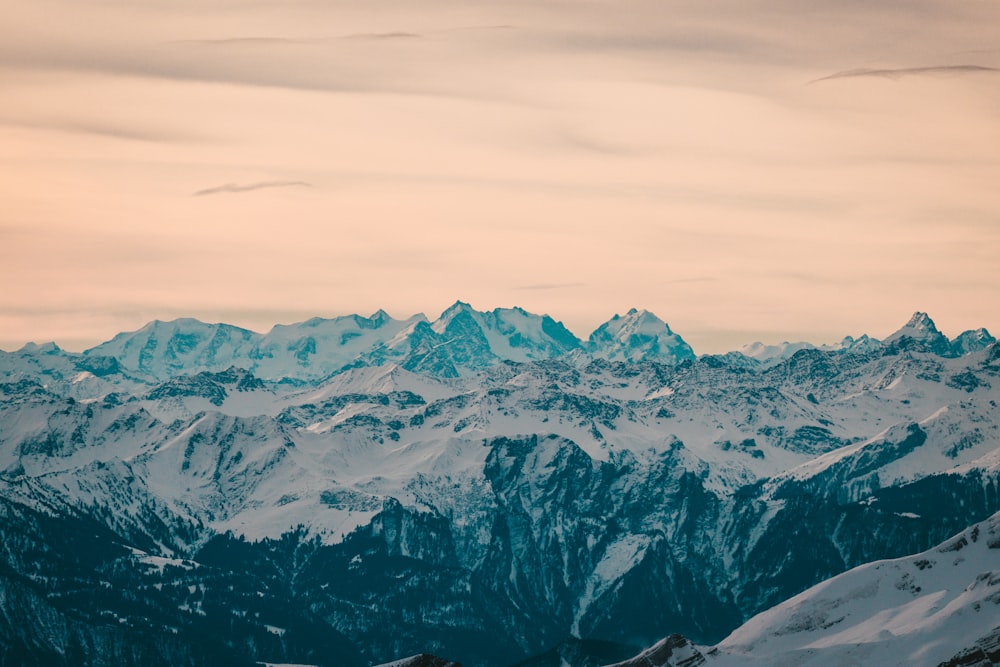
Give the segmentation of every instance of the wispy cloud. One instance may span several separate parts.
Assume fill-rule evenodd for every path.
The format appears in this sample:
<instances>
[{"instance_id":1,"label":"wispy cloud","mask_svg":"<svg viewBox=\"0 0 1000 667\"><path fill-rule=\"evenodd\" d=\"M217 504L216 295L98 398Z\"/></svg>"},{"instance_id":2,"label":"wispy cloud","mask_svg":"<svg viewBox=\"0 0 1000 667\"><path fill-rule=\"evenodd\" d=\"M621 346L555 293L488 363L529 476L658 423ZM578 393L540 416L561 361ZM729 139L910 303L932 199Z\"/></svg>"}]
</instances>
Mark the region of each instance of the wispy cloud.
<instances>
[{"instance_id":1,"label":"wispy cloud","mask_svg":"<svg viewBox=\"0 0 1000 667\"><path fill-rule=\"evenodd\" d=\"M198 139L192 135L156 129L129 127L108 122L96 122L88 120L56 119L41 118L37 119L8 119L0 118L0 125L37 130L44 130L89 135L122 140L163 143L190 141Z\"/></svg>"},{"instance_id":2,"label":"wispy cloud","mask_svg":"<svg viewBox=\"0 0 1000 667\"><path fill-rule=\"evenodd\" d=\"M344 39L369 40L413 39L422 37L415 33L398 31L400 32L366 33L358 33L345 36Z\"/></svg>"},{"instance_id":3,"label":"wispy cloud","mask_svg":"<svg viewBox=\"0 0 1000 667\"><path fill-rule=\"evenodd\" d=\"M196 52L202 47L190 45L185 50L180 43L161 43L165 48L130 55L110 49L99 52L74 47L45 53L28 51L12 57L0 42L0 62L17 57L19 68L38 71L55 69L80 73L91 73L182 82L194 82L320 92L385 95L406 95L523 104L507 95L478 86L471 86L460 78L453 81L423 77L416 65L419 59L400 59L409 64L399 65L409 76L389 76L381 68L381 59L338 58L330 52L308 53L289 46L299 44L305 47L309 43L275 39L271 47L252 48L252 40L269 38L248 38L227 43L244 45L230 50L246 49L246 54L229 53L230 49L211 47L212 42L201 42L209 52L218 50L222 57L203 58ZM339 44L407 44L421 40L352 39L335 38ZM322 40L315 45L325 45L333 42Z\"/></svg>"},{"instance_id":4,"label":"wispy cloud","mask_svg":"<svg viewBox=\"0 0 1000 667\"><path fill-rule=\"evenodd\" d=\"M451 32L474 31L512 30L516 29L515 25L507 24L498 24L496 25L476 25L462 26L451 28L446 28L435 32Z\"/></svg>"},{"instance_id":5,"label":"wispy cloud","mask_svg":"<svg viewBox=\"0 0 1000 667\"><path fill-rule=\"evenodd\" d=\"M934 66L903 68L862 68L842 71L812 80L809 84L838 79L871 77L896 80L909 76L934 75L953 75L987 73L998 73L1000 69L992 67L977 65L945 65L941 66Z\"/></svg>"},{"instance_id":6,"label":"wispy cloud","mask_svg":"<svg viewBox=\"0 0 1000 667\"><path fill-rule=\"evenodd\" d=\"M304 38L292 37L262 36L229 37L225 38L184 40L172 40L164 43L170 45L184 45L204 47L272 47L306 45L319 45L340 40L374 40L415 39L422 38L420 34L403 31L388 31L384 32L356 33L331 37Z\"/></svg>"},{"instance_id":7,"label":"wispy cloud","mask_svg":"<svg viewBox=\"0 0 1000 667\"><path fill-rule=\"evenodd\" d=\"M237 37L210 39L197 39L173 40L163 43L171 45L214 46L273 46L320 43L327 40L321 39L289 38L282 37L246 36L248 37Z\"/></svg>"},{"instance_id":8,"label":"wispy cloud","mask_svg":"<svg viewBox=\"0 0 1000 667\"><path fill-rule=\"evenodd\" d=\"M607 156L627 156L640 152L633 148L615 144L595 137L585 133L566 128L559 128L554 132L557 143L573 150Z\"/></svg>"},{"instance_id":9,"label":"wispy cloud","mask_svg":"<svg viewBox=\"0 0 1000 667\"><path fill-rule=\"evenodd\" d=\"M393 31L352 33L327 37L306 38L296 37L258 36L233 37L209 39L194 39L172 40L165 44L204 46L277 46L319 44L342 40L372 40L421 39L424 35L414 32L402 30ZM514 30L514 25L497 25L463 26L433 30L429 32L432 34L444 34L456 32Z\"/></svg>"},{"instance_id":10,"label":"wispy cloud","mask_svg":"<svg viewBox=\"0 0 1000 667\"><path fill-rule=\"evenodd\" d=\"M312 184L302 181L263 181L244 184L229 183L193 192L193 196L202 196L225 193L240 193L270 188L301 187L312 187Z\"/></svg>"}]
</instances>

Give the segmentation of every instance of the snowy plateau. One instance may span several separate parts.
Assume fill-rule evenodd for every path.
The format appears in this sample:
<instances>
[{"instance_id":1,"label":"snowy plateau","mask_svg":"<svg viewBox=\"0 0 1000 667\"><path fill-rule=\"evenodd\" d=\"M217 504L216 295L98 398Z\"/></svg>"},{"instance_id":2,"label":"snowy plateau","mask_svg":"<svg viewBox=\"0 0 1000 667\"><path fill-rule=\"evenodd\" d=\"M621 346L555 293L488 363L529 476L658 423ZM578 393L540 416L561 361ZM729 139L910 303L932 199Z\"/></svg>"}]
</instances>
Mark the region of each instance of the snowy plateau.
<instances>
[{"instance_id":1,"label":"snowy plateau","mask_svg":"<svg viewBox=\"0 0 1000 667\"><path fill-rule=\"evenodd\" d=\"M663 321L645 310L614 317L582 341L554 319L515 308L480 312L459 301L433 322L420 315L397 321L384 312L277 326L267 334L189 319L151 323L79 354L49 343L0 355L0 665L376 665L496 667L759 665L993 665L1000 660L1000 344L982 328L947 339L923 312L882 341L863 335L832 345L751 345L725 355L699 355Z\"/></svg>"}]
</instances>

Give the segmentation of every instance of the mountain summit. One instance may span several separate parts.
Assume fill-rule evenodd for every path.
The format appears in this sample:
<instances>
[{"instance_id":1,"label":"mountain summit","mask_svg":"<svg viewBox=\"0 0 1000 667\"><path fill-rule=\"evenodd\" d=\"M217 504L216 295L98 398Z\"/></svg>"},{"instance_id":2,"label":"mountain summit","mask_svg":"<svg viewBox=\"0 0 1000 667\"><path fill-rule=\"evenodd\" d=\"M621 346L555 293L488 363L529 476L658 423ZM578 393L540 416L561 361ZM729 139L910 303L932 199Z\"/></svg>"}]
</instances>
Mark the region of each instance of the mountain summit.
<instances>
[{"instance_id":1,"label":"mountain summit","mask_svg":"<svg viewBox=\"0 0 1000 667\"><path fill-rule=\"evenodd\" d=\"M594 357L616 361L634 361L649 360L675 363L696 358L692 348L663 321L650 311L632 308L624 316L616 315L596 329L589 337L588 350Z\"/></svg>"},{"instance_id":2,"label":"mountain summit","mask_svg":"<svg viewBox=\"0 0 1000 667\"><path fill-rule=\"evenodd\" d=\"M169 321L154 320L136 331L119 333L113 339L84 352L87 356L116 358L123 367L138 373L160 379L166 379L181 371L222 370L233 364L234 359L249 356L258 343L259 335L251 331L226 324L208 324L192 318L180 318Z\"/></svg>"},{"instance_id":3,"label":"mountain summit","mask_svg":"<svg viewBox=\"0 0 1000 667\"><path fill-rule=\"evenodd\" d=\"M884 344L904 349L914 349L948 357L956 357L984 349L997 340L985 329L969 330L962 333L951 341L937 329L936 325L926 312L917 311L905 325L884 340Z\"/></svg>"},{"instance_id":4,"label":"mountain summit","mask_svg":"<svg viewBox=\"0 0 1000 667\"><path fill-rule=\"evenodd\" d=\"M581 347L580 341L560 323L548 316L529 313L521 308L498 308L491 311L480 312L472 308L469 304L459 301L446 310L431 328L445 339L442 344L455 348L458 359L470 361L472 366L487 365L495 359L523 362L558 357Z\"/></svg>"},{"instance_id":5,"label":"mountain summit","mask_svg":"<svg viewBox=\"0 0 1000 667\"><path fill-rule=\"evenodd\" d=\"M886 338L883 342L889 344L908 338L933 352L940 354L946 354L950 349L949 341L938 329L927 313L918 311L914 313L908 322L898 330Z\"/></svg>"}]
</instances>

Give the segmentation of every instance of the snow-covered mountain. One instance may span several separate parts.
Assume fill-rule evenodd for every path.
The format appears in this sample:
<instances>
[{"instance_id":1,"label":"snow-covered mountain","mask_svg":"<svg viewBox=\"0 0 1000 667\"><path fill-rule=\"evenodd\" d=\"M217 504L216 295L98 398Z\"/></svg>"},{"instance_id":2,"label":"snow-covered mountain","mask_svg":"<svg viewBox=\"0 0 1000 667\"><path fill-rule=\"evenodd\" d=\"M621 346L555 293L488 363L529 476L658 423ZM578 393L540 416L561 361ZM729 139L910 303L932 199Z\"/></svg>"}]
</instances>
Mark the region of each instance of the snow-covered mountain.
<instances>
[{"instance_id":1,"label":"snow-covered mountain","mask_svg":"<svg viewBox=\"0 0 1000 667\"><path fill-rule=\"evenodd\" d=\"M893 345L919 349L941 356L950 357L960 357L973 352L985 349L997 340L985 329L967 330L950 340L939 331L933 321L926 313L916 312L906 324L882 341L863 334L856 338L848 335L838 343L818 345L803 341L774 344L755 342L742 346L737 352L766 365L773 365L791 357L800 350L817 349L825 351L840 351L855 354L876 354L883 346Z\"/></svg>"},{"instance_id":2,"label":"snow-covered mountain","mask_svg":"<svg viewBox=\"0 0 1000 667\"><path fill-rule=\"evenodd\" d=\"M616 315L596 329L589 337L587 347L591 357L616 361L642 361L646 360L673 363L694 359L695 355L691 347L664 322L651 312L632 308L624 316Z\"/></svg>"},{"instance_id":3,"label":"snow-covered mountain","mask_svg":"<svg viewBox=\"0 0 1000 667\"><path fill-rule=\"evenodd\" d=\"M1000 512L924 552L900 558L870 562L825 581L750 619L711 649L696 647L682 637L672 635L633 659L614 666L704 665L708 667L799 666L843 667L865 664L893 666L926 665L991 667L1000 661Z\"/></svg>"},{"instance_id":4,"label":"snow-covered mountain","mask_svg":"<svg viewBox=\"0 0 1000 667\"><path fill-rule=\"evenodd\" d=\"M467 358L474 363L480 363L490 355L509 361L521 362L556 358L581 347L579 340L562 325L547 315L540 316L531 314L519 308L504 309L500 308L487 312L476 311L466 303L458 302L443 313L430 327L446 340L446 344L454 350L453 355L461 360Z\"/></svg>"},{"instance_id":5,"label":"snow-covered mountain","mask_svg":"<svg viewBox=\"0 0 1000 667\"><path fill-rule=\"evenodd\" d=\"M155 321L134 332L124 333L83 353L84 358L115 358L122 368L140 377L155 380L167 380L182 372L219 371L235 366L252 370L263 379L322 379L361 362L375 350L384 347L427 319L419 314L406 320L395 320L381 310L369 317L350 315L331 319L315 318L293 325L277 325L266 335L224 324L208 324L188 318L165 322Z\"/></svg>"},{"instance_id":6,"label":"snow-covered mountain","mask_svg":"<svg viewBox=\"0 0 1000 667\"><path fill-rule=\"evenodd\" d=\"M368 664L426 652L453 657L469 667L616 654L677 632L702 645L718 641L749 618L853 566L921 551L1000 510L1000 349L995 342L960 355L906 336L856 350L807 348L768 365L739 354L696 358L663 321L638 310L608 322L584 345L553 320L516 309L481 312L459 302L435 322L375 316L311 321L262 336L231 327L185 322L150 327L76 356L50 346L0 354L0 537L0 584L16 602L0 638L36 662L106 649L118 657L146 646L153 662L238 661ZM38 634L22 630L33 621L47 628Z\"/></svg>"},{"instance_id":7,"label":"snow-covered mountain","mask_svg":"<svg viewBox=\"0 0 1000 667\"><path fill-rule=\"evenodd\" d=\"M159 379L169 378L180 373L195 370L221 370L230 366L233 359L248 355L255 347L259 336L252 331L224 324L207 324L191 318L182 318L166 322L156 320L133 332L119 334L109 341L87 351L84 355L92 357L115 358L122 367L144 375Z\"/></svg>"},{"instance_id":8,"label":"snow-covered mountain","mask_svg":"<svg viewBox=\"0 0 1000 667\"><path fill-rule=\"evenodd\" d=\"M391 344L399 338L407 336L416 327L427 322L422 313L403 320L393 319L382 309L369 316L351 315L329 319L315 318L294 325L278 325L261 338L247 359L233 359L228 363L249 368L258 376L266 379L297 378L324 378L357 364L373 352Z\"/></svg>"},{"instance_id":9,"label":"snow-covered mountain","mask_svg":"<svg viewBox=\"0 0 1000 667\"><path fill-rule=\"evenodd\" d=\"M974 330L969 330L962 333L950 342L951 356L963 356L970 353L985 349L996 342L996 338L991 335L985 328L981 328Z\"/></svg>"},{"instance_id":10,"label":"snow-covered mountain","mask_svg":"<svg viewBox=\"0 0 1000 667\"><path fill-rule=\"evenodd\" d=\"M500 363L538 361L572 356L581 363L597 358L634 361L647 358L672 363L695 358L691 348L661 320L646 311L631 311L624 317L617 316L597 329L586 344L548 315L534 315L520 308L499 308L483 313L460 301L445 310L433 323L421 314L399 321L380 310L369 317L351 315L330 319L316 318L293 325L278 325L265 335L224 324L208 324L187 318L167 322L155 321L134 332L122 333L107 342L85 351L77 365L115 359L121 370L147 380L166 380L181 372L218 371L234 366L251 370L261 379L315 382L354 366L396 364L406 369L442 377L466 375ZM51 347L27 346L19 352L26 358L62 352Z\"/></svg>"},{"instance_id":11,"label":"snow-covered mountain","mask_svg":"<svg viewBox=\"0 0 1000 667\"><path fill-rule=\"evenodd\" d=\"M787 341L782 343L769 345L761 342L756 342L745 345L741 347L737 350L740 354L768 365L782 361L789 358L799 351L805 349L816 349L815 345L805 342L798 342L792 343Z\"/></svg>"},{"instance_id":12,"label":"snow-covered mountain","mask_svg":"<svg viewBox=\"0 0 1000 667\"><path fill-rule=\"evenodd\" d=\"M821 349L828 350L841 350L854 353L866 354L876 352L882 347L882 342L863 334L856 338L849 335L844 338L840 343L830 346L827 345L821 346ZM974 351L970 347L969 352Z\"/></svg>"},{"instance_id":13,"label":"snow-covered mountain","mask_svg":"<svg viewBox=\"0 0 1000 667\"><path fill-rule=\"evenodd\" d=\"M943 356L949 355L951 346L947 338L937 329L935 324L925 312L916 312L904 326L886 338L882 343L889 345L896 343L901 344L916 345L925 350Z\"/></svg>"},{"instance_id":14,"label":"snow-covered mountain","mask_svg":"<svg viewBox=\"0 0 1000 667\"><path fill-rule=\"evenodd\" d=\"M296 324L275 326L267 335L225 324L208 324L187 317L167 322L153 321L135 332L125 332L81 354L66 353L53 343L29 344L15 352L0 351L0 377L14 378L40 374L56 380L100 378L114 374L139 382L166 381L180 374L221 371L234 366L249 370L263 380L316 383L353 367L393 364L418 373L448 378L471 375L497 364L563 359L581 367L595 360L679 364L697 357L691 347L663 321L649 311L632 309L623 316L615 315L582 341L549 315L535 315L518 308L499 308L480 312L459 300L432 323L422 313L399 321L381 310L368 317L351 315L329 319L315 318ZM802 350L816 349L854 354L878 354L884 345L915 347L939 356L958 357L986 349L996 340L986 329L967 330L949 342L926 314L917 312L909 322L882 342L865 335L845 338L838 344L818 346L805 342L773 344L751 343L730 354L730 362L774 366Z\"/></svg>"}]
</instances>

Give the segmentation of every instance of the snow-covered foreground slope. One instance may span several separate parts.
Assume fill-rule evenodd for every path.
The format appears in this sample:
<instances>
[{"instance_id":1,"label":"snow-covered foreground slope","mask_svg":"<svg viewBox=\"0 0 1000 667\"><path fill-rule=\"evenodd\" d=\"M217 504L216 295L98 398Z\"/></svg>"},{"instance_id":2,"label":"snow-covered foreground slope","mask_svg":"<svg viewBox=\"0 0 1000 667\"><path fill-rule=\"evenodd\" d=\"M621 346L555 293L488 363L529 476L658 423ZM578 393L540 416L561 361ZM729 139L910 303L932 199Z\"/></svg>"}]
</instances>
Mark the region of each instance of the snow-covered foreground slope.
<instances>
[{"instance_id":1,"label":"snow-covered foreground slope","mask_svg":"<svg viewBox=\"0 0 1000 667\"><path fill-rule=\"evenodd\" d=\"M712 649L696 650L675 637L673 656L666 655L663 642L644 654L648 663L630 661L621 665L675 665L678 659L714 667L748 667L754 665L778 667L816 666L831 667L862 665L908 666L915 665L993 665L1000 657L1000 512L931 549L915 555L865 564L825 581L750 619ZM687 654L677 650L676 646L687 648Z\"/></svg>"},{"instance_id":2,"label":"snow-covered foreground slope","mask_svg":"<svg viewBox=\"0 0 1000 667\"><path fill-rule=\"evenodd\" d=\"M0 499L4 506L0 576L45 589L37 614L109 619L140 632L176 632L193 642L208 618L229 650L266 662L306 662L351 645L358 662L375 662L431 651L473 665L500 667L559 645L580 656L569 637L637 647L676 631L704 644L718 641L748 618L829 577L866 562L918 552L1000 509L1000 349L995 343L957 355L943 348L924 318L909 327L923 337L898 336L886 345L803 350L767 365L740 355L690 357L664 322L639 310L611 321L589 344L575 343L556 322L512 308L482 313L458 303L435 323L395 321L383 314L352 320L319 320L276 331L272 349L239 330L185 321L117 338L98 353L70 356L50 346L0 354ZM71 545L62 541L73 525L92 526L111 547L94 549L94 566L81 572ZM244 353L265 376L239 365L213 368ZM65 645L40 647L38 658L66 649L71 637L54 633ZM303 350L302 365L286 357L291 348ZM177 646L156 645L171 655L185 655ZM141 592L142 605L129 603L132 590Z\"/></svg>"},{"instance_id":3,"label":"snow-covered foreground slope","mask_svg":"<svg viewBox=\"0 0 1000 667\"><path fill-rule=\"evenodd\" d=\"M960 651L1000 628L1000 514L996 514L935 548L913 556L863 565L822 583L749 620L718 645L720 655L754 659L757 665L936 665L952 658Z\"/></svg>"}]
</instances>

